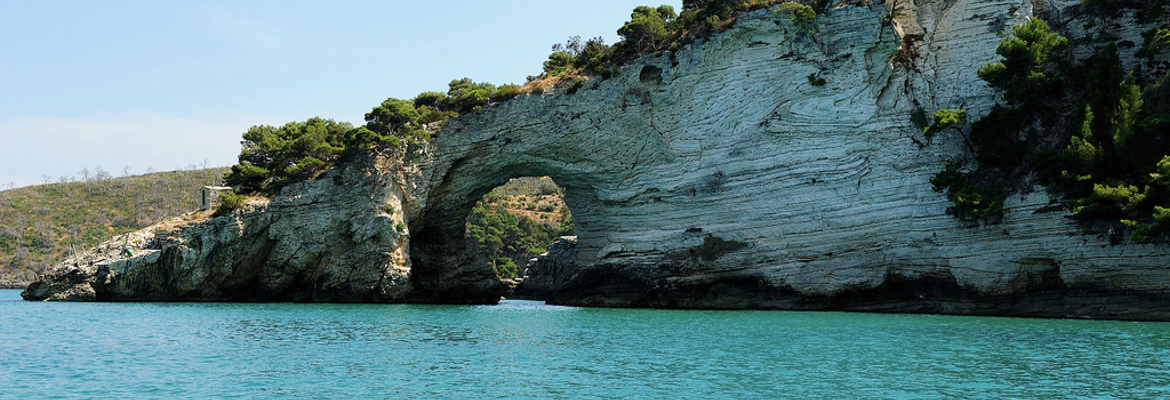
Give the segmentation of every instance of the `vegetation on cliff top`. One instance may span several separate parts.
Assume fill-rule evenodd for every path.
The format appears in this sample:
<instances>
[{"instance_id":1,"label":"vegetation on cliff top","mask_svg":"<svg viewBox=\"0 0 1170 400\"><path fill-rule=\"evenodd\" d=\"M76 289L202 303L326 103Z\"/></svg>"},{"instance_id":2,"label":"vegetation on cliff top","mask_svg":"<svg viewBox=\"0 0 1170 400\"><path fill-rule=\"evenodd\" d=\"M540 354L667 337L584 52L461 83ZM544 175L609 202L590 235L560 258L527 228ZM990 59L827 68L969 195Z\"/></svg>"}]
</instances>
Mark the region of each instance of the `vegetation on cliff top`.
<instances>
[{"instance_id":1,"label":"vegetation on cliff top","mask_svg":"<svg viewBox=\"0 0 1170 400\"><path fill-rule=\"evenodd\" d=\"M223 168L198 169L113 178L100 171L85 176L81 181L71 181L0 191L0 282L27 283L67 256L71 245L79 251L115 236L145 228L156 222L198 209L199 187L215 184L224 172Z\"/></svg>"},{"instance_id":2,"label":"vegetation on cliff top","mask_svg":"<svg viewBox=\"0 0 1170 400\"><path fill-rule=\"evenodd\" d=\"M399 147L405 142L430 140L449 119L506 101L524 93L543 93L545 86L538 81L549 78L563 85L567 94L574 94L587 76L599 75L608 79L622 62L650 53L672 49L729 28L740 13L784 3L777 11L792 14L793 23L806 25L817 16L815 10L824 10L832 2L825 0L685 0L681 14L666 5L656 7L640 6L633 10L630 20L617 30L623 40L609 47L599 37L585 41L573 36L565 44L555 44L540 76L534 77L524 86L481 83L466 78L450 81L447 92L424 92L409 100L388 98L365 115L365 125L356 127L347 123L315 118L278 127L262 125L253 127L243 134L244 140L238 163L225 178L226 183L234 188L237 194L273 195L288 184L318 177L348 155L366 152L377 146ZM223 207L221 214L231 212L231 207Z\"/></svg>"},{"instance_id":3,"label":"vegetation on cliff top","mask_svg":"<svg viewBox=\"0 0 1170 400\"><path fill-rule=\"evenodd\" d=\"M994 223L1002 216L1003 194L1028 188L1030 179L1045 183L1066 197L1072 217L1098 227L1103 222L1110 232L1131 231L1136 242L1156 241L1170 231L1170 106L1170 88L1167 75L1144 75L1124 70L1119 52L1120 43L1098 41L1078 44L1090 46L1093 55L1082 61L1069 59L1071 43L1042 20L1034 18L1013 29L1013 35L1002 42L996 52L1003 58L980 69L978 75L999 91L1006 104L1001 105L963 131L974 149L978 168L968 173L960 172L961 163L952 163L930 180L938 191L945 191L955 204L950 211L966 221ZM1170 26L1161 1L1156 4L1105 4L1086 0L1086 8L1101 7L1136 8L1136 14L1147 23ZM925 131L929 135L952 127L965 128L965 110L940 110ZM1148 41L1142 49L1149 49L1156 35L1144 35Z\"/></svg>"}]
</instances>

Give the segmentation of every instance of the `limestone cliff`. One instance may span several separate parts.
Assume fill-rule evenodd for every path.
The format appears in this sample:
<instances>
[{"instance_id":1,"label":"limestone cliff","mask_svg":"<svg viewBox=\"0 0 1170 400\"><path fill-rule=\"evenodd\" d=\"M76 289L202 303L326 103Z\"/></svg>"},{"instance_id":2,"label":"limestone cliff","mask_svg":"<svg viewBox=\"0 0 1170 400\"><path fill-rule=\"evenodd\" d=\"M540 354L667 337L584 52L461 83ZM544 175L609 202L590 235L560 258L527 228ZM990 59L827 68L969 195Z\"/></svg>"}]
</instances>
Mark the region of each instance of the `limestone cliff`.
<instances>
[{"instance_id":1,"label":"limestone cliff","mask_svg":"<svg viewBox=\"0 0 1170 400\"><path fill-rule=\"evenodd\" d=\"M358 164L330 172L325 178L292 186L270 202L254 203L230 216L192 223L173 229L153 227L116 238L61 262L42 280L31 285L22 295L27 299L133 301L402 301L408 292L407 231L397 229L402 220L401 188L397 183L408 170L400 164L401 153L372 156Z\"/></svg>"},{"instance_id":2,"label":"limestone cliff","mask_svg":"<svg viewBox=\"0 0 1170 400\"><path fill-rule=\"evenodd\" d=\"M1008 198L1003 224L971 228L946 214L947 198L931 189L928 177L968 150L958 133L937 136L928 144L910 120L912 110L962 107L979 116L993 105L993 92L975 75L978 67L997 58L993 51L1009 27L1039 13L1075 16L1076 1L1010 0L922 0L835 8L817 18L815 34L792 26L787 17L762 10L744 15L733 29L675 52L646 57L623 67L615 78L591 80L573 94L527 95L450 121L434 141L397 154L357 162L320 180L288 188L268 205L188 227L153 251L85 264L70 259L26 292L26 298L121 300L259 300L492 302L504 290L489 271L464 259L464 218L480 196L512 177L549 175L564 188L578 231L577 268L551 300L565 304L609 306L818 309L1170 320L1170 249L1165 245L1114 243L1108 235L1087 234L1041 189Z\"/></svg>"}]
</instances>

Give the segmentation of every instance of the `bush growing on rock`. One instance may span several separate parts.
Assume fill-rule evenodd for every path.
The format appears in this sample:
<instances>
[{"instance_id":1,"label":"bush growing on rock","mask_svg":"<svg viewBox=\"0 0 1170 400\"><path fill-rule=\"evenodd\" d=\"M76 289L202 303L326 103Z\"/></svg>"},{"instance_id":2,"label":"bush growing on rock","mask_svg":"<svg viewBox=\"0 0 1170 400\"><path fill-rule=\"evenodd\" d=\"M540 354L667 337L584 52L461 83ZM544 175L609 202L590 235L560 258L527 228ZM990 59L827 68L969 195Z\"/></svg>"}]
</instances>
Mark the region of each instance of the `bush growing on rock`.
<instances>
[{"instance_id":1,"label":"bush growing on rock","mask_svg":"<svg viewBox=\"0 0 1170 400\"><path fill-rule=\"evenodd\" d=\"M967 122L967 114L966 110L960 109L940 109L933 114L934 122L924 128L924 133L927 138L931 138L934 135L947 129L964 126Z\"/></svg>"},{"instance_id":2,"label":"bush growing on rock","mask_svg":"<svg viewBox=\"0 0 1170 400\"><path fill-rule=\"evenodd\" d=\"M978 71L978 75L992 86L1002 91L1004 99L1010 104L1027 108L1037 106L1043 100L1056 94L1060 89L1058 84L1060 76L1053 63L1066 57L1068 45L1067 39L1052 31L1051 27L1043 20L1038 18L1031 18L1024 23L1013 28L1013 35L1000 43L995 52L1004 59L986 65Z\"/></svg>"},{"instance_id":3,"label":"bush growing on rock","mask_svg":"<svg viewBox=\"0 0 1170 400\"><path fill-rule=\"evenodd\" d=\"M1151 82L1142 89L1142 77L1123 69L1118 43L1079 42L1075 45L1091 46L1091 55L1077 67L1069 67L1070 42L1036 17L1012 29L1013 35L1002 41L996 51L1003 59L983 66L977 74L1002 94L1005 102L971 125L970 140L979 168L966 174L953 163L930 179L934 186L956 204L949 210L961 218L995 221L1005 193L1023 186L1018 182L1039 177L1064 195L1073 218L1114 229L1131 229L1133 240L1140 242L1163 240L1170 231L1170 128L1170 91L1166 87L1167 75L1143 77ZM1163 4L1128 2L1086 2L1086 6L1115 9L1138 8L1138 18L1161 18ZM925 128L926 134L962 124L963 119L951 110L939 110L933 123ZM1148 33L1147 45L1156 40Z\"/></svg>"},{"instance_id":4,"label":"bush growing on rock","mask_svg":"<svg viewBox=\"0 0 1170 400\"><path fill-rule=\"evenodd\" d=\"M320 118L312 118L304 122L291 122L280 127L264 125L253 127L243 134L243 148L239 156L239 162L225 178L226 183L242 193L251 193L255 192L274 193L285 185L299 180L315 178L333 165L345 151L345 142L352 125Z\"/></svg>"},{"instance_id":5,"label":"bush growing on rock","mask_svg":"<svg viewBox=\"0 0 1170 400\"><path fill-rule=\"evenodd\" d=\"M626 22L617 32L628 46L637 52L653 52L666 49L671 32L675 29L673 24L677 15L672 7L668 5L662 5L656 8L647 6L639 6L633 10L630 21Z\"/></svg>"}]
</instances>

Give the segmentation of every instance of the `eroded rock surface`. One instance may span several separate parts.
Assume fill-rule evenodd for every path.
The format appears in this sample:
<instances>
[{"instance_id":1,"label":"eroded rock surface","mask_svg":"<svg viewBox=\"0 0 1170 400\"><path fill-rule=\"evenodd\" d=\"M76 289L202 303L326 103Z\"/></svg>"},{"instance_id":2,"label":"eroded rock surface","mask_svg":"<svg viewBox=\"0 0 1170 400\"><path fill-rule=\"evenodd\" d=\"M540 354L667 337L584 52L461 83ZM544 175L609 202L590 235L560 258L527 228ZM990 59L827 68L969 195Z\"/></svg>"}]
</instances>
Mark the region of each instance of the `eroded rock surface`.
<instances>
[{"instance_id":1,"label":"eroded rock surface","mask_svg":"<svg viewBox=\"0 0 1170 400\"><path fill-rule=\"evenodd\" d=\"M548 251L529 261L523 273L523 280L514 292L515 296L523 298L548 299L555 297L577 270L577 236L565 236L557 239L549 246Z\"/></svg>"},{"instance_id":2,"label":"eroded rock surface","mask_svg":"<svg viewBox=\"0 0 1170 400\"><path fill-rule=\"evenodd\" d=\"M932 190L928 177L969 150L958 133L942 134L928 143L909 119L913 109L964 108L977 117L994 105L994 94L975 74L980 66L997 58L994 50L1008 28L1037 13L1075 16L1076 1L978 0L919 1L839 7L818 18L816 34L793 27L787 17L764 10L744 15L734 29L676 52L648 57L622 68L615 78L590 80L576 94L526 95L449 122L434 141L400 155L352 165L332 177L290 188L265 207L192 226L157 251L120 261L66 262L33 289L31 298L120 300L125 299L491 302L503 292L491 271L467 258L463 239L464 219L476 200L511 177L548 175L563 187L579 234L575 269L552 296L554 302L577 305L724 308L826 309L1029 316L1170 319L1170 247L1119 242L1108 235L1086 234L1042 189L1010 197L1001 225L969 227L945 213L948 199Z\"/></svg>"},{"instance_id":3,"label":"eroded rock surface","mask_svg":"<svg viewBox=\"0 0 1170 400\"><path fill-rule=\"evenodd\" d=\"M410 293L408 262L405 248L408 238L406 229L398 230L402 219L400 163L381 156L334 172L321 179L296 185L268 203L253 204L229 217L215 218L171 230L151 228L114 239L65 260L21 294L28 300L169 301L336 301L349 302L404 301Z\"/></svg>"}]
</instances>

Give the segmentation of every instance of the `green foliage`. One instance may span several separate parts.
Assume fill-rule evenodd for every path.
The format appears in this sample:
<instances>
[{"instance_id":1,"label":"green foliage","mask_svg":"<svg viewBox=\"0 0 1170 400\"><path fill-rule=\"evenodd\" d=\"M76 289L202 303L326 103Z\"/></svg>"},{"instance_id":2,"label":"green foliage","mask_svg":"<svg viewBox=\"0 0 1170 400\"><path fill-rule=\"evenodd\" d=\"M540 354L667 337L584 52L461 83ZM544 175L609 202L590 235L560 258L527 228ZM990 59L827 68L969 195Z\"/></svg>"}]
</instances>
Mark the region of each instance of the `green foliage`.
<instances>
[{"instance_id":1,"label":"green foliage","mask_svg":"<svg viewBox=\"0 0 1170 400\"><path fill-rule=\"evenodd\" d=\"M572 54L566 51L556 51L549 55L548 60L544 62L544 72L549 75L558 75L562 73L572 66L574 59Z\"/></svg>"},{"instance_id":2,"label":"green foliage","mask_svg":"<svg viewBox=\"0 0 1170 400\"><path fill-rule=\"evenodd\" d=\"M1000 188L977 185L970 185L949 196L955 205L950 211L961 219L972 221L996 222L1002 218L1002 209L1005 196Z\"/></svg>"},{"instance_id":3,"label":"green foliage","mask_svg":"<svg viewBox=\"0 0 1170 400\"><path fill-rule=\"evenodd\" d=\"M246 204L246 197L242 195L238 194L233 191L226 191L219 194L219 203L215 211L212 216L215 217L225 216L229 215L236 210L242 207Z\"/></svg>"},{"instance_id":4,"label":"green foliage","mask_svg":"<svg viewBox=\"0 0 1170 400\"><path fill-rule=\"evenodd\" d=\"M477 83L466 77L458 80L454 80L450 82L447 97L440 102L440 108L444 110L462 114L472 112L477 110L488 104L491 97L496 91L496 87L489 83Z\"/></svg>"},{"instance_id":5,"label":"green foliage","mask_svg":"<svg viewBox=\"0 0 1170 400\"><path fill-rule=\"evenodd\" d=\"M520 275L519 267L511 258L505 257L498 257L493 264L493 269L499 279L506 279L515 278Z\"/></svg>"},{"instance_id":6,"label":"green foliage","mask_svg":"<svg viewBox=\"0 0 1170 400\"><path fill-rule=\"evenodd\" d=\"M1089 196L1071 201L1070 203L1073 207L1072 216L1078 218L1121 218L1138 215L1140 209L1149 196L1151 190L1148 186L1143 190L1139 190L1137 186L1125 184L1115 181L1105 184L1094 184L1092 192Z\"/></svg>"},{"instance_id":7,"label":"green foliage","mask_svg":"<svg viewBox=\"0 0 1170 400\"><path fill-rule=\"evenodd\" d=\"M786 12L790 12L794 15L789 19L793 25L801 28L811 33L816 31L813 23L817 16L816 12L811 6L795 2L789 2L783 4L777 8L776 13Z\"/></svg>"},{"instance_id":8,"label":"green foliage","mask_svg":"<svg viewBox=\"0 0 1170 400\"><path fill-rule=\"evenodd\" d=\"M1005 197L1001 189L993 187L972 184L969 176L959 170L960 166L958 163L948 163L945 169L929 179L935 192L945 192L948 199L954 203L953 207L948 208L948 212L964 221L975 223L981 222L988 223L998 222L1002 217L1002 208Z\"/></svg>"},{"instance_id":9,"label":"green foliage","mask_svg":"<svg viewBox=\"0 0 1170 400\"><path fill-rule=\"evenodd\" d=\"M589 74L599 74L612 59L613 52L613 48L605 44L603 37L597 37L587 41L584 47L576 56L574 60L574 65L583 72Z\"/></svg>"},{"instance_id":10,"label":"green foliage","mask_svg":"<svg viewBox=\"0 0 1170 400\"><path fill-rule=\"evenodd\" d=\"M967 111L963 109L940 109L933 114L934 122L924 128L924 133L927 138L933 137L934 135L947 129L964 126L967 122Z\"/></svg>"},{"instance_id":11,"label":"green foliage","mask_svg":"<svg viewBox=\"0 0 1170 400\"><path fill-rule=\"evenodd\" d=\"M446 99L447 95L446 93L438 92L423 92L416 96L413 102L414 106L419 109L428 108L437 109L442 102Z\"/></svg>"},{"instance_id":12,"label":"green foliage","mask_svg":"<svg viewBox=\"0 0 1170 400\"><path fill-rule=\"evenodd\" d=\"M1090 106L1086 104L1082 123L1079 132L1070 139L1070 144L1061 152L1061 163L1064 168L1061 173L1064 179L1075 181L1086 181L1092 179L1092 175L1099 167L1102 160L1102 151L1094 145L1095 138L1092 133L1092 125L1094 121L1094 115Z\"/></svg>"},{"instance_id":13,"label":"green foliage","mask_svg":"<svg viewBox=\"0 0 1170 400\"><path fill-rule=\"evenodd\" d=\"M549 226L524 216L508 212L501 206L484 204L480 202L471 212L467 220L466 234L469 246L485 255L488 260L497 261L505 257L516 263L524 263L530 258L543 252L545 248L555 240L559 232L555 226ZM501 278L516 277L512 275ZM493 264L498 267L499 263Z\"/></svg>"},{"instance_id":14,"label":"green foliage","mask_svg":"<svg viewBox=\"0 0 1170 400\"><path fill-rule=\"evenodd\" d=\"M624 42L634 50L639 53L654 52L667 49L671 33L676 28L673 24L678 15L670 5L662 5L656 8L647 6L639 6L634 9L631 15L631 20L625 23L617 32L622 38Z\"/></svg>"},{"instance_id":15,"label":"green foliage","mask_svg":"<svg viewBox=\"0 0 1170 400\"><path fill-rule=\"evenodd\" d=\"M1144 57L1152 60L1156 55L1168 47L1170 47L1170 29L1160 28L1154 28L1142 33L1144 45L1138 51L1136 55L1140 57Z\"/></svg>"},{"instance_id":16,"label":"green foliage","mask_svg":"<svg viewBox=\"0 0 1170 400\"><path fill-rule=\"evenodd\" d=\"M1004 98L1009 104L1028 108L1040 105L1042 101L1058 93L1060 75L1053 66L1053 62L1063 59L1067 54L1068 40L1053 31L1046 22L1038 18L1031 18L1026 22L1013 28L1013 36L1001 42L995 51L1004 59L984 66L978 71L978 76L996 88L1002 90Z\"/></svg>"},{"instance_id":17,"label":"green foliage","mask_svg":"<svg viewBox=\"0 0 1170 400\"><path fill-rule=\"evenodd\" d=\"M225 178L225 182L241 193L273 193L287 184L301 180L315 178L333 165L345 151L345 144L352 128L349 124L318 118L312 118L304 122L291 122L281 127L262 125L253 127L243 134L243 148L238 158L239 162Z\"/></svg>"},{"instance_id":18,"label":"green foliage","mask_svg":"<svg viewBox=\"0 0 1170 400\"><path fill-rule=\"evenodd\" d=\"M967 186L969 180L966 174L960 171L960 164L951 162L947 164L944 170L929 179L935 192L948 192L957 191Z\"/></svg>"},{"instance_id":19,"label":"green foliage","mask_svg":"<svg viewBox=\"0 0 1170 400\"><path fill-rule=\"evenodd\" d=\"M499 86L493 94L489 97L492 102L501 102L509 100L519 95L520 93L519 86L511 84Z\"/></svg>"},{"instance_id":20,"label":"green foliage","mask_svg":"<svg viewBox=\"0 0 1170 400\"><path fill-rule=\"evenodd\" d=\"M1139 243L1149 243L1157 241L1158 236L1170 233L1170 208L1158 206L1154 206L1154 210L1151 218L1152 222L1148 223L1132 220L1122 220L1123 223L1134 228L1133 239Z\"/></svg>"},{"instance_id":21,"label":"green foliage","mask_svg":"<svg viewBox=\"0 0 1170 400\"><path fill-rule=\"evenodd\" d=\"M1135 130L1142 107L1144 103L1142 99L1140 89L1135 82L1131 73L1119 86L1119 99L1113 117L1111 134L1113 149L1117 155L1116 162L1121 169L1131 169L1136 166L1126 164L1128 160L1120 155L1130 153L1130 148L1134 141L1135 135Z\"/></svg>"},{"instance_id":22,"label":"green foliage","mask_svg":"<svg viewBox=\"0 0 1170 400\"><path fill-rule=\"evenodd\" d=\"M593 75L602 74L606 67L612 60L614 49L604 43L604 38L598 36L583 42L580 36L572 36L563 44L559 43L552 46L553 52L544 64L544 74L550 76L559 76L567 73L571 76L576 74Z\"/></svg>"},{"instance_id":23,"label":"green foliage","mask_svg":"<svg viewBox=\"0 0 1170 400\"><path fill-rule=\"evenodd\" d=\"M426 136L419 122L421 116L413 101L402 100L393 98L389 98L365 115L366 129L383 136L393 136L405 138L410 138Z\"/></svg>"},{"instance_id":24,"label":"green foliage","mask_svg":"<svg viewBox=\"0 0 1170 400\"><path fill-rule=\"evenodd\" d=\"M215 184L227 172L227 168L198 169L193 165L187 170L114 178L92 178L81 181L74 181L62 176L62 182L0 191L0 281L31 282L37 274L45 272L54 264L71 255L70 244L80 252L112 237L141 229L163 220L196 210L199 205L199 187Z\"/></svg>"},{"instance_id":25,"label":"green foliage","mask_svg":"<svg viewBox=\"0 0 1170 400\"><path fill-rule=\"evenodd\" d=\"M528 260L543 252L559 236L573 234L571 218L567 207L562 206L560 215L546 216L539 220L525 216L534 214L524 210L530 208L547 213L555 211L556 207L550 204L535 205L538 198L544 201L560 202L560 190L547 178L523 178L513 180L485 195L473 208L466 221L466 235L468 247L475 250L475 257L490 265L501 279L517 277ZM552 190L546 190L551 184Z\"/></svg>"}]
</instances>

